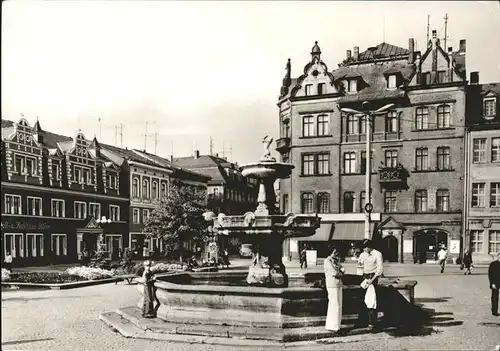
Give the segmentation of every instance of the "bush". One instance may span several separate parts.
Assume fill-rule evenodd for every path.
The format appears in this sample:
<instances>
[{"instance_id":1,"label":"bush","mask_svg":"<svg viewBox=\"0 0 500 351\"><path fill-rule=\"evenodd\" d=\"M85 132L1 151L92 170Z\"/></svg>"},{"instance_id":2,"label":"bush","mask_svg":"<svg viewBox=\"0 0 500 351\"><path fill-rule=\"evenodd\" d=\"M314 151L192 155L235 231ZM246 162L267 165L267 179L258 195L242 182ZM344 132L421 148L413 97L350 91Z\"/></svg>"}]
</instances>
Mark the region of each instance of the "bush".
<instances>
[{"instance_id":1,"label":"bush","mask_svg":"<svg viewBox=\"0 0 500 351\"><path fill-rule=\"evenodd\" d=\"M26 272L24 273L16 273L11 275L11 281L15 282L30 283L36 283L57 284L73 282L82 281L86 279L78 276L73 276L66 273L58 272Z\"/></svg>"},{"instance_id":2,"label":"bush","mask_svg":"<svg viewBox=\"0 0 500 351\"><path fill-rule=\"evenodd\" d=\"M80 267L76 267L68 268L64 273L69 275L84 278L87 280L92 280L109 278L113 276L114 272L98 268L88 267L82 266Z\"/></svg>"},{"instance_id":3,"label":"bush","mask_svg":"<svg viewBox=\"0 0 500 351\"><path fill-rule=\"evenodd\" d=\"M130 248L126 248L124 251L123 256L120 262L120 267L126 275L127 274L134 272L135 264L134 266L132 250Z\"/></svg>"},{"instance_id":4,"label":"bush","mask_svg":"<svg viewBox=\"0 0 500 351\"><path fill-rule=\"evenodd\" d=\"M151 267L152 272L155 273L162 273L172 271L183 271L187 270L187 265L183 264L171 263L157 263Z\"/></svg>"},{"instance_id":5,"label":"bush","mask_svg":"<svg viewBox=\"0 0 500 351\"><path fill-rule=\"evenodd\" d=\"M1 271L2 274L1 279L2 282L7 281L11 280L10 279L10 276L11 272L9 270L2 268Z\"/></svg>"}]
</instances>

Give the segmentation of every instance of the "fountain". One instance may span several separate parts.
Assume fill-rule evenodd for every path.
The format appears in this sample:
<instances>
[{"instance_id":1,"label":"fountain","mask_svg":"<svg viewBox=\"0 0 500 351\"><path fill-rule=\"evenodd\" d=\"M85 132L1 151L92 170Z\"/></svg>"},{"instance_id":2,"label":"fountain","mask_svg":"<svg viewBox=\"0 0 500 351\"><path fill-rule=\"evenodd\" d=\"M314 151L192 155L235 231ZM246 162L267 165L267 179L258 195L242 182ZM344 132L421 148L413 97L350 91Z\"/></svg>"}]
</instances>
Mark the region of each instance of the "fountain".
<instances>
[{"instance_id":1,"label":"fountain","mask_svg":"<svg viewBox=\"0 0 500 351\"><path fill-rule=\"evenodd\" d=\"M289 277L282 261L282 243L285 238L296 237L306 237L314 234L320 223L319 216L286 214L279 213L275 202L274 181L290 176L294 165L278 162L270 154L269 148L273 139L266 136L263 140L265 153L259 162L241 166L242 174L260 179L257 211L235 216L218 215L206 216L206 220L213 220L219 234L234 235L245 233L256 248L254 260L248 270L235 270L215 272L177 272L158 275L155 285L157 299L160 303L156 319L144 320L140 315L143 299L138 302L137 306L119 309L114 317L112 312L102 314L101 319L119 331L122 321L130 321L140 329L159 333L197 335L228 338L233 337L272 340L276 342L294 341L323 338L331 335L324 327L327 305L327 295L325 289L321 287L322 273L296 273ZM361 277L352 276L345 281L343 309L345 314L356 314L362 305L364 291L359 286ZM412 303L414 282L391 282L390 287L404 293L408 301ZM138 288L143 293L142 281ZM267 257L267 265L264 261L263 257Z\"/></svg>"}]
</instances>

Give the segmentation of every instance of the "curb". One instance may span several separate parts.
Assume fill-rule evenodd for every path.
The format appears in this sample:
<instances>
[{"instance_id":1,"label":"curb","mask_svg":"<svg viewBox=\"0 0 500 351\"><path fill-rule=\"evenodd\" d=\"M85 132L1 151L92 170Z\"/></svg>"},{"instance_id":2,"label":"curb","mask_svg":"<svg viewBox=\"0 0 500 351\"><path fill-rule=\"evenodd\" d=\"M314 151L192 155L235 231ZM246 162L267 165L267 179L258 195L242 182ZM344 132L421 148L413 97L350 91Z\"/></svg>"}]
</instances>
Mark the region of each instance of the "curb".
<instances>
[{"instance_id":1,"label":"curb","mask_svg":"<svg viewBox=\"0 0 500 351\"><path fill-rule=\"evenodd\" d=\"M107 279L92 280L75 282L58 284L33 283L13 282L2 282L1 284L2 288L19 288L40 289L63 290L83 287L104 284L117 282L117 278L105 278Z\"/></svg>"}]
</instances>

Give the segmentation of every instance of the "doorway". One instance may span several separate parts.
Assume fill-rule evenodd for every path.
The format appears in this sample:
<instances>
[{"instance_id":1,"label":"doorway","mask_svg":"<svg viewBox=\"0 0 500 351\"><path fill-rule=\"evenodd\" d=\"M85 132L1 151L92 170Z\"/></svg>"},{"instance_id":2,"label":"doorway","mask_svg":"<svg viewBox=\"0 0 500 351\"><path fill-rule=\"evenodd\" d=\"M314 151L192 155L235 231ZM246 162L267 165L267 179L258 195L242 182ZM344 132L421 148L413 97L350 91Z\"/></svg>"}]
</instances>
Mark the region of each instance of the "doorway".
<instances>
[{"instance_id":1,"label":"doorway","mask_svg":"<svg viewBox=\"0 0 500 351\"><path fill-rule=\"evenodd\" d=\"M384 260L385 261L394 262L398 262L398 239L392 235L387 235L382 241L382 252Z\"/></svg>"},{"instance_id":2,"label":"doorway","mask_svg":"<svg viewBox=\"0 0 500 351\"><path fill-rule=\"evenodd\" d=\"M447 247L448 239L448 233L445 231L437 229L426 229L415 232L413 237L414 243L414 263L424 263L437 260L436 259L439 248L443 243Z\"/></svg>"}]
</instances>

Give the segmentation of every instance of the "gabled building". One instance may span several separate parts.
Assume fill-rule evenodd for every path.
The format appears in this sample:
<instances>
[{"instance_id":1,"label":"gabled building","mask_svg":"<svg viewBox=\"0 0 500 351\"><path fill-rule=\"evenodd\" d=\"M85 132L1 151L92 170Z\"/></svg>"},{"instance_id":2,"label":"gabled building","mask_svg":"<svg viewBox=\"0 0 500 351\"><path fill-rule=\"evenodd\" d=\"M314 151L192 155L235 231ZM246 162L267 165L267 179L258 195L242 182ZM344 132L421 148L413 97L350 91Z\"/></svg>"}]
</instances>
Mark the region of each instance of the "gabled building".
<instances>
[{"instance_id":1,"label":"gabled building","mask_svg":"<svg viewBox=\"0 0 500 351\"><path fill-rule=\"evenodd\" d=\"M285 244L285 250L293 255L300 250L301 243L317 249L320 256L327 254L325 243L332 239L346 253L351 243L361 241L364 237L365 174L371 172L372 237L387 259L399 261L434 261L439 244L447 245L452 257L459 257L461 244L463 197L463 177L465 102L465 40L461 40L459 50L443 49L434 30L432 37L423 53L415 51L414 40L410 38L408 48L383 43L360 52L358 47L347 51L346 57L337 69L329 70L323 61L318 43L312 49L310 62L304 67L303 74L294 80L291 75L291 62L288 62L278 104L279 109L280 137L277 141L277 151L281 153L283 161L295 164L297 168L288 179L281 180L280 188L282 212L305 213L319 213L323 223L314 236ZM366 116L341 112L342 108L375 110L388 104L394 104L393 108L374 118L371 124L371 136L372 170L366 170Z\"/></svg>"},{"instance_id":2,"label":"gabled building","mask_svg":"<svg viewBox=\"0 0 500 351\"><path fill-rule=\"evenodd\" d=\"M120 167L100 152L100 146L96 139L89 142L81 132L72 138L45 131L37 120L33 128L24 117L17 122L2 120L2 199L1 203L2 221L2 260L7 252L12 254L15 265L41 265L51 263L62 263L77 262L80 253L96 249L99 242L104 242L110 257L117 257L119 249L128 246L128 217L127 213L128 197L127 189L122 186L120 181L123 177Z\"/></svg>"},{"instance_id":3,"label":"gabled building","mask_svg":"<svg viewBox=\"0 0 500 351\"><path fill-rule=\"evenodd\" d=\"M466 193L464 213L466 217L465 226L464 248L472 251L474 262L488 262L495 259L496 255L500 250L500 111L499 107L500 95L500 83L479 84L479 76L478 72L472 72L467 94L467 146L465 179L466 179Z\"/></svg>"}]
</instances>

